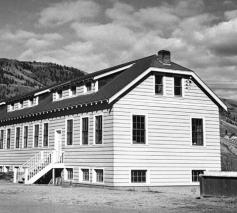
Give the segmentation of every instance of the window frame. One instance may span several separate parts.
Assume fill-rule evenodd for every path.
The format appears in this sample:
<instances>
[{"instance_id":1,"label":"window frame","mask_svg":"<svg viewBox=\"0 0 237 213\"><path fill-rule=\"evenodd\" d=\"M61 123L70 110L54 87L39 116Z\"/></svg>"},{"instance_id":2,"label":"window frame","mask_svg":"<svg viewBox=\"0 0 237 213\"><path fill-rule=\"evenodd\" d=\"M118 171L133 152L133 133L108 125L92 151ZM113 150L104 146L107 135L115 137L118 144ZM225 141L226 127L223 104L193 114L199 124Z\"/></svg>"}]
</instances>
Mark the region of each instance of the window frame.
<instances>
[{"instance_id":1,"label":"window frame","mask_svg":"<svg viewBox=\"0 0 237 213\"><path fill-rule=\"evenodd\" d=\"M131 144L137 146L141 145L142 146L147 145L149 144L148 137L148 129L149 131L148 124L148 113L146 113L139 111L136 111L132 112L130 116L130 120L131 124L130 125L131 130L130 133L131 131L130 135L131 133L130 139L131 137ZM134 143L133 140L133 116L145 116L145 143Z\"/></svg>"},{"instance_id":2,"label":"window frame","mask_svg":"<svg viewBox=\"0 0 237 213\"><path fill-rule=\"evenodd\" d=\"M183 82L183 77L181 76L174 76L173 79L173 93L174 97L183 97L184 93ZM182 88L181 89L181 94L180 95L176 95L175 92L176 87ZM178 79L176 78L180 79L180 86L176 86L175 83L175 79Z\"/></svg>"},{"instance_id":3,"label":"window frame","mask_svg":"<svg viewBox=\"0 0 237 213\"><path fill-rule=\"evenodd\" d=\"M89 135L90 137L89 131L90 121L90 117L88 116L82 116L80 120L80 137L81 135L80 140L80 145L86 146L90 145L89 140ZM83 119L84 119L87 118L88 120L88 137L87 135L88 139L88 143L87 144L83 144Z\"/></svg>"},{"instance_id":4,"label":"window frame","mask_svg":"<svg viewBox=\"0 0 237 213\"><path fill-rule=\"evenodd\" d=\"M5 129L0 129L0 135L0 137L2 135L2 139L1 138L1 137L0 138L1 139L0 142L0 145L2 143L2 148L0 148L0 150L1 150L5 149L4 145L4 141L5 135L4 137L5 133L5 131L4 133ZM2 140L2 141L1 143L1 141Z\"/></svg>"},{"instance_id":5,"label":"window frame","mask_svg":"<svg viewBox=\"0 0 237 213\"><path fill-rule=\"evenodd\" d=\"M43 122L42 125L42 147L46 148L49 147L49 122ZM47 141L47 146L44 145L45 134L44 133L45 128L45 124L48 124L48 128Z\"/></svg>"},{"instance_id":6,"label":"window frame","mask_svg":"<svg viewBox=\"0 0 237 213\"><path fill-rule=\"evenodd\" d=\"M103 143L104 141L104 116L101 112L101 114L97 114L93 116L93 124L94 122L93 128L94 126L93 131L93 139L94 137L93 141L93 144L96 145L101 145L105 143ZM101 133L102 139L101 143L96 143L96 117L99 117L100 115L102 119L101 120L102 124L102 128Z\"/></svg>"},{"instance_id":7,"label":"window frame","mask_svg":"<svg viewBox=\"0 0 237 213\"><path fill-rule=\"evenodd\" d=\"M69 96L72 97L76 96L77 94L77 86L71 86L69 89ZM74 89L75 87L75 91Z\"/></svg>"},{"instance_id":8,"label":"window frame","mask_svg":"<svg viewBox=\"0 0 237 213\"><path fill-rule=\"evenodd\" d=\"M20 145L21 131L21 126L16 126L15 129L14 139L15 141L14 145L14 149L20 149ZM20 129L19 134L19 142L18 147L16 147L17 137L16 138L17 134L17 129L19 128Z\"/></svg>"},{"instance_id":9,"label":"window frame","mask_svg":"<svg viewBox=\"0 0 237 213\"><path fill-rule=\"evenodd\" d=\"M91 179L90 168L88 167L80 167L79 170L79 182L86 183L90 183ZM87 180L83 180L83 171L81 171L85 169L87 169L89 172L89 178L88 182Z\"/></svg>"},{"instance_id":10,"label":"window frame","mask_svg":"<svg viewBox=\"0 0 237 213\"><path fill-rule=\"evenodd\" d=\"M155 73L154 76L154 94L158 96L164 96L165 94L165 75L157 73ZM162 82L161 86L162 84L162 93L156 93L156 86L160 84L156 84L156 79L158 76L162 78L161 80Z\"/></svg>"},{"instance_id":11,"label":"window frame","mask_svg":"<svg viewBox=\"0 0 237 213\"><path fill-rule=\"evenodd\" d=\"M26 149L27 147L28 149L29 141L29 125L23 125L22 140L22 148ZM28 128L27 133L27 145L25 148L25 127L27 127Z\"/></svg>"},{"instance_id":12,"label":"window frame","mask_svg":"<svg viewBox=\"0 0 237 213\"><path fill-rule=\"evenodd\" d=\"M66 148L68 146L73 146L74 142L73 144L74 140L74 122L75 124L74 119L73 117L70 117L65 120L66 123L65 128L66 126L65 131L65 144ZM72 120L72 144L68 144L68 121L71 120Z\"/></svg>"},{"instance_id":13,"label":"window frame","mask_svg":"<svg viewBox=\"0 0 237 213\"><path fill-rule=\"evenodd\" d=\"M69 181L73 181L74 179L74 168L70 167L67 167L66 170L67 174L66 175L66 180ZM68 170L72 170L72 178L73 179L69 178L69 174Z\"/></svg>"},{"instance_id":14,"label":"window frame","mask_svg":"<svg viewBox=\"0 0 237 213\"><path fill-rule=\"evenodd\" d=\"M86 82L83 86L84 88L84 93L89 93L93 91L93 87L92 84L93 86L92 82ZM90 83L90 90L88 90L87 84L89 84Z\"/></svg>"},{"instance_id":15,"label":"window frame","mask_svg":"<svg viewBox=\"0 0 237 213\"><path fill-rule=\"evenodd\" d=\"M39 141L40 143L39 137L40 139L40 124L39 123L35 123L33 127L33 147L35 148L39 148L40 146ZM38 124L39 128L38 137L38 143L36 147L35 145L35 139L36 137L35 132L35 128Z\"/></svg>"},{"instance_id":16,"label":"window frame","mask_svg":"<svg viewBox=\"0 0 237 213\"><path fill-rule=\"evenodd\" d=\"M190 143L192 147L200 148L205 147L206 147L206 121L205 117L201 116L197 116L193 115L194 116L190 116ZM204 144L200 145L193 144L192 129L192 119L202 119L203 123L203 143Z\"/></svg>"},{"instance_id":17,"label":"window frame","mask_svg":"<svg viewBox=\"0 0 237 213\"><path fill-rule=\"evenodd\" d=\"M6 131L6 149L11 149L11 140L12 128L7 128ZM9 141L9 148L8 145L8 130L10 130Z\"/></svg>"},{"instance_id":18,"label":"window frame","mask_svg":"<svg viewBox=\"0 0 237 213\"><path fill-rule=\"evenodd\" d=\"M132 185L138 185L138 186L150 184L150 169L148 168L143 168L133 167L131 168L130 168L128 172L129 172L129 176L128 174L129 179L129 183ZM140 170L144 171L142 170L146 171L146 182L132 182L132 171L134 170Z\"/></svg>"},{"instance_id":19,"label":"window frame","mask_svg":"<svg viewBox=\"0 0 237 213\"><path fill-rule=\"evenodd\" d=\"M193 172L195 171L199 171L203 172L203 175L206 170L206 169L201 168L199 169L200 168L196 169L195 167L195 169L191 169L190 173L191 175L191 183L194 184L199 184L199 179L198 181L194 181L193 178ZM200 174L199 173L199 175L200 175Z\"/></svg>"},{"instance_id":20,"label":"window frame","mask_svg":"<svg viewBox=\"0 0 237 213\"><path fill-rule=\"evenodd\" d=\"M105 178L105 172L104 168L98 167L94 168L92 170L92 182L95 184L104 184ZM97 182L97 175L96 170L102 170L103 172L103 181L101 182Z\"/></svg>"}]
</instances>

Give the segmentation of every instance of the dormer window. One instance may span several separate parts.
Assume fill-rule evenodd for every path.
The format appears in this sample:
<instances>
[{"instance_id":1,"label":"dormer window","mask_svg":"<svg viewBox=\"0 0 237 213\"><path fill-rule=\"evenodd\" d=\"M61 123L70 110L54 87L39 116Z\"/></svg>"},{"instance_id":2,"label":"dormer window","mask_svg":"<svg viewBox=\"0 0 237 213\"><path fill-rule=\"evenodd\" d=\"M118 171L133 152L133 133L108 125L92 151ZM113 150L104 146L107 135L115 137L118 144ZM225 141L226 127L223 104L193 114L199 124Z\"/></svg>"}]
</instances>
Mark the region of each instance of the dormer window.
<instances>
[{"instance_id":1,"label":"dormer window","mask_svg":"<svg viewBox=\"0 0 237 213\"><path fill-rule=\"evenodd\" d=\"M59 90L57 93L57 99L61 99L62 97L62 90Z\"/></svg>"},{"instance_id":2,"label":"dormer window","mask_svg":"<svg viewBox=\"0 0 237 213\"><path fill-rule=\"evenodd\" d=\"M9 110L12 111L14 110L14 104L10 104L9 106Z\"/></svg>"},{"instance_id":3,"label":"dormer window","mask_svg":"<svg viewBox=\"0 0 237 213\"><path fill-rule=\"evenodd\" d=\"M161 75L155 75L155 94L157 94L162 95L163 93L163 76Z\"/></svg>"},{"instance_id":4,"label":"dormer window","mask_svg":"<svg viewBox=\"0 0 237 213\"><path fill-rule=\"evenodd\" d=\"M29 106L33 106L34 102L34 98L31 98L28 103L29 103Z\"/></svg>"},{"instance_id":5,"label":"dormer window","mask_svg":"<svg viewBox=\"0 0 237 213\"><path fill-rule=\"evenodd\" d=\"M19 107L20 109L23 108L23 101L20 101L19 103Z\"/></svg>"},{"instance_id":6,"label":"dormer window","mask_svg":"<svg viewBox=\"0 0 237 213\"><path fill-rule=\"evenodd\" d=\"M91 82L87 82L85 85L85 92L90 92L92 89L92 83Z\"/></svg>"},{"instance_id":7,"label":"dormer window","mask_svg":"<svg viewBox=\"0 0 237 213\"><path fill-rule=\"evenodd\" d=\"M180 77L174 77L174 95L177 96L182 96L182 78Z\"/></svg>"},{"instance_id":8,"label":"dormer window","mask_svg":"<svg viewBox=\"0 0 237 213\"><path fill-rule=\"evenodd\" d=\"M76 94L76 86L73 86L72 88L71 86L70 93L71 96L75 96Z\"/></svg>"}]
</instances>

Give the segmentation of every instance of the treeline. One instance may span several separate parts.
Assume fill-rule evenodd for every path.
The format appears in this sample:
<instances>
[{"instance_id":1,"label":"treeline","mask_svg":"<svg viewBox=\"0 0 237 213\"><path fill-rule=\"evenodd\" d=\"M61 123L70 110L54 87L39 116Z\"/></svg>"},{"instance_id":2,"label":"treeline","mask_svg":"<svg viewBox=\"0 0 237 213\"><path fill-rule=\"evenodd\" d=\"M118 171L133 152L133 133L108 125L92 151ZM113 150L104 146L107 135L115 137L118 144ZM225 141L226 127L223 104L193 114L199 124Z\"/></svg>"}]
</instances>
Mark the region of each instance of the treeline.
<instances>
[{"instance_id":1,"label":"treeline","mask_svg":"<svg viewBox=\"0 0 237 213\"><path fill-rule=\"evenodd\" d=\"M85 74L83 71L77 69L72 67L62 66L57 64L51 63L35 62L37 61L31 62L21 61L6 59L0 59L0 99L4 99L13 96L22 94L22 87L28 87L32 89L37 89L44 86L48 86L69 80L74 79Z\"/></svg>"}]
</instances>

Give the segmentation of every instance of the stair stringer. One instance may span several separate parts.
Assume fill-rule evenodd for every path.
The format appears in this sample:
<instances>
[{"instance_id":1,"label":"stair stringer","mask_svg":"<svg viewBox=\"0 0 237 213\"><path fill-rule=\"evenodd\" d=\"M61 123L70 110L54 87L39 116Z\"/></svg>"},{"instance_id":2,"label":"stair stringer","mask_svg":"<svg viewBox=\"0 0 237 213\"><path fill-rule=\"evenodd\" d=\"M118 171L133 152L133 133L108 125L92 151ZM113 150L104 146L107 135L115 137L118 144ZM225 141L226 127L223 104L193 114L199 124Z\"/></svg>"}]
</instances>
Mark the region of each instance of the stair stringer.
<instances>
[{"instance_id":1,"label":"stair stringer","mask_svg":"<svg viewBox=\"0 0 237 213\"><path fill-rule=\"evenodd\" d=\"M36 182L38 180L44 175L50 171L50 170L54 168L53 166L54 164L52 163L48 165L32 177L28 180L25 181L25 184L32 184Z\"/></svg>"}]
</instances>

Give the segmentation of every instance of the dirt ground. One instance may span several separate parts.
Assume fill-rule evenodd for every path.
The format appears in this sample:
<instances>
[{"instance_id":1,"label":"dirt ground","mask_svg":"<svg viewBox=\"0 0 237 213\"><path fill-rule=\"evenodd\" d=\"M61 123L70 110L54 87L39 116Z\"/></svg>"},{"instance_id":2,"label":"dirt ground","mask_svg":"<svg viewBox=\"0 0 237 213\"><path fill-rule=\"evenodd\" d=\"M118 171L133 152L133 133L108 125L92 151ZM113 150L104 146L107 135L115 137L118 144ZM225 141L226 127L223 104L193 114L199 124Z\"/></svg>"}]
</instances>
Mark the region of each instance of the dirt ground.
<instances>
[{"instance_id":1,"label":"dirt ground","mask_svg":"<svg viewBox=\"0 0 237 213\"><path fill-rule=\"evenodd\" d=\"M162 188L158 191L153 192L135 191L128 191L105 189L98 188L76 187L47 186L45 185L25 185L0 183L0 213L70 213L90 213L99 212L103 213L134 212L157 212L165 213L168 212L183 212L187 213L196 212L211 212L216 213L233 212L237 213L237 198L198 198L199 193L197 188L175 188L171 187L167 188Z\"/></svg>"}]
</instances>

